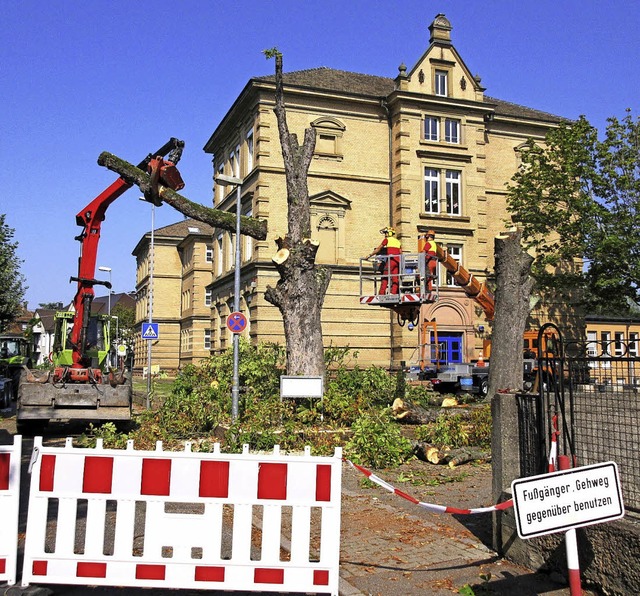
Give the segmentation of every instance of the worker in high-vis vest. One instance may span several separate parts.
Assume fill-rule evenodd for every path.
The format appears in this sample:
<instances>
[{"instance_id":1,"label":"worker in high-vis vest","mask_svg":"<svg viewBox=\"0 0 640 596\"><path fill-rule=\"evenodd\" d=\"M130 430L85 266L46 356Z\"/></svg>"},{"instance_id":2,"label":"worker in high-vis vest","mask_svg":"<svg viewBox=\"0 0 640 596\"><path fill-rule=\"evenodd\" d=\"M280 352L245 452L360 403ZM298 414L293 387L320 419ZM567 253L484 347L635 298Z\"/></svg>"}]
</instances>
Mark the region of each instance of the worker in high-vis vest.
<instances>
[{"instance_id":1,"label":"worker in high-vis vest","mask_svg":"<svg viewBox=\"0 0 640 596\"><path fill-rule=\"evenodd\" d=\"M421 251L425 253L425 259L428 275L426 287L427 291L432 291L432 285L433 281L436 277L437 269L437 245L435 241L435 230L428 230L423 236L424 243Z\"/></svg>"},{"instance_id":2,"label":"worker in high-vis vest","mask_svg":"<svg viewBox=\"0 0 640 596\"><path fill-rule=\"evenodd\" d=\"M391 280L390 294L398 294L399 290L399 275L401 247L401 242L396 236L395 228L387 227L380 230L380 233L384 235L384 238L378 247L367 256L368 259L375 255L385 255L385 264L383 272L383 276L380 288L380 294L386 294L389 280Z\"/></svg>"}]
</instances>

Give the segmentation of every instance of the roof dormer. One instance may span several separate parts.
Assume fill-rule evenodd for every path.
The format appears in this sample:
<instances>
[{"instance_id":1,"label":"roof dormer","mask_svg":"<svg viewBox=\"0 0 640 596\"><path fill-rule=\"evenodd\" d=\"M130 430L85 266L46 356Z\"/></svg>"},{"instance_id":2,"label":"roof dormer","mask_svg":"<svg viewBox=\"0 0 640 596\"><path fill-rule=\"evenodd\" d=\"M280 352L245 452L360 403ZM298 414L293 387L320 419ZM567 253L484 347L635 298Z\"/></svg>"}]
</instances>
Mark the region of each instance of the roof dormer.
<instances>
[{"instance_id":1,"label":"roof dormer","mask_svg":"<svg viewBox=\"0 0 640 596\"><path fill-rule=\"evenodd\" d=\"M429 40L430 46L413 68L402 76L403 72L396 80L396 86L399 90L445 98L482 101L484 90L480 84L478 78L471 73L451 42L451 22L440 12L429 26L430 36Z\"/></svg>"}]
</instances>

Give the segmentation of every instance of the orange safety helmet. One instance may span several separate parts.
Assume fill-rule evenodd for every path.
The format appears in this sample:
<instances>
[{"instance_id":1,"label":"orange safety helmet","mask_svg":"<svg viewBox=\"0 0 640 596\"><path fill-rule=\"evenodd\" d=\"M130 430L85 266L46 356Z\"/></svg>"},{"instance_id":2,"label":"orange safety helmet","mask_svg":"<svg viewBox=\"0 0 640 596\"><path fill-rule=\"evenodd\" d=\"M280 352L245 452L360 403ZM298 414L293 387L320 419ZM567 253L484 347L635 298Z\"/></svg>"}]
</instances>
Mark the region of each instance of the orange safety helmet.
<instances>
[{"instance_id":1,"label":"orange safety helmet","mask_svg":"<svg viewBox=\"0 0 640 596\"><path fill-rule=\"evenodd\" d=\"M434 230L428 230L425 234L425 236L429 237L430 236L435 237L436 234Z\"/></svg>"}]
</instances>

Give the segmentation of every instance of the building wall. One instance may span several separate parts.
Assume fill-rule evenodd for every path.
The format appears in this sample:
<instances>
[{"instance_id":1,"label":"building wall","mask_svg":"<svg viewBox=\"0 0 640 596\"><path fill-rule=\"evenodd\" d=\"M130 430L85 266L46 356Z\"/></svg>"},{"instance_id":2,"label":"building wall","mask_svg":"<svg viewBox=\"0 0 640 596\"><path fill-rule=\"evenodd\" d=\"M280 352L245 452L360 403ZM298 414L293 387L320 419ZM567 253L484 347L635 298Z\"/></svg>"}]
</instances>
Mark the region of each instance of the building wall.
<instances>
[{"instance_id":1,"label":"building wall","mask_svg":"<svg viewBox=\"0 0 640 596\"><path fill-rule=\"evenodd\" d=\"M285 99L289 129L302 141L306 128L316 128L316 149L307 178L311 205L311 237L320 242L316 263L330 265L333 271L322 313L324 345L347 346L359 352L359 363L393 367L417 359L418 331L396 325L396 315L383 307L360 305L359 261L381 242L380 228L394 226L406 252L416 252L418 233L434 228L438 242L460 252L462 264L482 282L493 269L493 242L507 218L505 186L519 165L518 148L531 136L541 142L548 128L562 119L503 102L499 110L485 95L480 80L473 76L451 42L450 25L440 14L430 27L429 46L411 69L401 66L395 79L318 69L285 74ZM286 181L274 107L274 84L272 76L251 80L208 140L204 150L213 154L214 175L220 172L242 178L242 212L268 221L268 237L264 242L243 238L240 307L250 321L244 335L254 341L285 342L281 314L263 298L266 288L279 280L271 259L277 250L275 240L287 233ZM182 365L201 357L198 338L210 324L212 354L232 345L225 318L233 311L233 265L235 254L233 234L212 229L213 260L209 271L184 268L167 254L163 265L182 278L165 279L166 303L158 306L158 316L178 327L175 343L168 347L163 365ZM480 308L457 287L441 285L439 302L422 306L423 320L436 319L440 331L461 334L465 361L478 357L491 328ZM426 208L425 169L438 171L442 193L439 214ZM460 211L448 214L444 194L447 170L459 176ZM213 202L220 209L235 213L236 188L215 184ZM211 292L211 308L206 316L199 306L205 283ZM426 136L426 117L437 119L438 140ZM138 275L139 296L144 299L145 277ZM453 124L456 139L445 138ZM446 93L439 89L444 75L447 84ZM136 362L140 362L144 352L138 348ZM176 239L174 249L189 235ZM191 297L185 308L185 291Z\"/></svg>"},{"instance_id":2,"label":"building wall","mask_svg":"<svg viewBox=\"0 0 640 596\"><path fill-rule=\"evenodd\" d=\"M410 70L401 67L385 101L361 95L328 91L320 85L302 90L288 85L285 72L285 99L289 129L302 140L306 127L315 126L317 133L316 155L309 170L308 183L312 209L312 237L320 241L317 263L333 265L333 276L326 295L322 316L325 345L348 346L359 352L361 363L394 367L417 358L418 331L396 325L396 316L387 309L360 305L359 260L381 242L380 229L387 225L395 226L405 252L417 252L417 234L430 228L436 229L438 242L461 249L463 265L482 281L493 268L493 238L503 230L507 218L505 186L518 166L518 148L530 136L542 141L550 124L533 118L496 118L490 105L483 101L484 90L452 45L446 27L432 26L430 46ZM204 149L214 154L214 171L243 177L243 208L250 204L254 216L268 220L268 240L254 243L252 267L243 269L241 294L254 296L249 307L243 299L241 308L250 318L250 328L244 333L255 340L284 342L280 312L264 300L263 291L279 279L269 260L275 252L275 238L286 235L286 184L273 101L273 84L262 81L243 93ZM479 357L490 326L481 310L457 287L442 287L438 303L423 306L423 318L436 318L440 330L463 334L465 361ZM223 232L222 254L215 255L225 263L213 277L214 300L212 338L215 351L230 345L224 323L232 299L228 251L234 247ZM461 204L459 214L429 213L425 205L425 168L440 171L440 185L444 192L446 170L457 172L460 178ZM221 209L234 210L235 187L217 190L214 200ZM439 140L425 138L426 116L438 118ZM445 70L449 87L445 96L436 95L435 73ZM250 171L246 166L246 130L253 128L254 152ZM445 141L445 126L453 120L458 126L456 142ZM441 198L441 209L446 212L446 200ZM326 137L333 137L333 144L326 144Z\"/></svg>"}]
</instances>

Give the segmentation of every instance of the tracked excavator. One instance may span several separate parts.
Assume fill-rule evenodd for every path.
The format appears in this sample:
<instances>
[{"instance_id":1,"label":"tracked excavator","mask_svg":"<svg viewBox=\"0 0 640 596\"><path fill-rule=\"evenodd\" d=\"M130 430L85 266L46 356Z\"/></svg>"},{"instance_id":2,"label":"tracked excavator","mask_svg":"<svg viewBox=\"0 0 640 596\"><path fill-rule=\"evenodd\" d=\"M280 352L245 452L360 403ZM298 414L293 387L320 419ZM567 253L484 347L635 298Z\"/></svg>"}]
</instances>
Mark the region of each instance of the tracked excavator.
<instances>
[{"instance_id":1,"label":"tracked excavator","mask_svg":"<svg viewBox=\"0 0 640 596\"><path fill-rule=\"evenodd\" d=\"M108 358L111 342L109 316L93 313L91 309L95 285L103 285L110 291L110 282L94 279L101 228L108 207L132 186L120 177L76 214L76 223L83 229L76 238L81 244L77 276L69 278L77 284L72 310L57 312L55 316L55 331L53 349L49 357L52 366L46 371L37 371L24 368L20 376L17 404L17 422L19 433L40 432L50 420L130 421L132 405L132 388L130 372L121 364L120 368L110 368ZM145 194L145 200L161 205L158 195L159 184L179 191L185 185L176 167L184 146L184 141L172 138L157 151L148 155L137 167L150 173L151 191Z\"/></svg>"}]
</instances>

